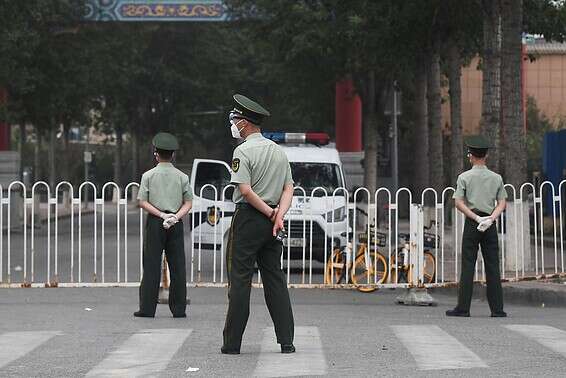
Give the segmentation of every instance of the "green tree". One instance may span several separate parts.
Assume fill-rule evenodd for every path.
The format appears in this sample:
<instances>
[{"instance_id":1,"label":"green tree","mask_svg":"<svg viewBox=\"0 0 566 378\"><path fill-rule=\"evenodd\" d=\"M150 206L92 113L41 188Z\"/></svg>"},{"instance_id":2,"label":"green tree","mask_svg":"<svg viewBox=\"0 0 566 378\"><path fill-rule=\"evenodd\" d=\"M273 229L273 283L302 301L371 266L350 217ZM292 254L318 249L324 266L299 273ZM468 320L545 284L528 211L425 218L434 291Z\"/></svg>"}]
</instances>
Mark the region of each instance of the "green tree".
<instances>
[{"instance_id":1,"label":"green tree","mask_svg":"<svg viewBox=\"0 0 566 378\"><path fill-rule=\"evenodd\" d=\"M25 2L9 3L5 2L0 5L0 11L3 21L2 25L4 37L1 44L2 56L0 63L0 85L8 91L8 100L3 113L5 120L12 123L17 122L22 127L28 121L32 122L39 134L47 131L50 137L49 160L49 181L52 186L55 182L55 141L56 129L63 124L67 124L80 113L85 87L80 79L85 76L81 68L85 67L83 57L77 50L77 39L68 37L76 33L76 24L83 8L81 2L70 0L33 0Z\"/></svg>"},{"instance_id":2,"label":"green tree","mask_svg":"<svg viewBox=\"0 0 566 378\"><path fill-rule=\"evenodd\" d=\"M352 77L362 98L365 160L365 184L371 191L377 187L377 150L378 130L387 126L382 116L389 89L395 79L410 83L413 76L405 74L413 67L417 56L424 55L422 40L419 36L421 26L430 24L430 9L417 2L371 1L344 2L333 0L315 2L305 1L294 2L291 6L286 1L259 1L235 0L229 2L233 10L242 20L257 40L269 41L271 54L286 65L297 67L297 71L316 76L323 69L329 73L322 77L328 81L324 86L313 86L311 81L306 81L312 89L305 89L305 93L311 93L314 87L319 93L322 87L333 88L335 81L345 77ZM428 170L427 149L418 164L422 164ZM423 146L420 140L415 149ZM305 61L313 63L305 65Z\"/></svg>"}]
</instances>

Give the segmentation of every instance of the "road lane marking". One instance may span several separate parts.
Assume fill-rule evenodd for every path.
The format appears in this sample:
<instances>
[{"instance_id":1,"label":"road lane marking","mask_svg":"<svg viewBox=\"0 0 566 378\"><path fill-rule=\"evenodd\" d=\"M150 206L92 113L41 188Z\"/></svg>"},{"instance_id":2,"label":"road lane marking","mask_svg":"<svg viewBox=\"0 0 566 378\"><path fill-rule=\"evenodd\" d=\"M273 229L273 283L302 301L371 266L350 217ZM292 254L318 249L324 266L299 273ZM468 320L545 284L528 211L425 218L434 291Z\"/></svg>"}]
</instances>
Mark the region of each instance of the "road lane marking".
<instances>
[{"instance_id":1,"label":"road lane marking","mask_svg":"<svg viewBox=\"0 0 566 378\"><path fill-rule=\"evenodd\" d=\"M547 348L566 357L566 332L563 330L549 326L539 325L505 325L506 328L533 340Z\"/></svg>"},{"instance_id":2,"label":"road lane marking","mask_svg":"<svg viewBox=\"0 0 566 378\"><path fill-rule=\"evenodd\" d=\"M30 352L53 337L62 333L58 331L27 331L23 332L9 332L0 335L0 368L1 368L18 359Z\"/></svg>"},{"instance_id":3,"label":"road lane marking","mask_svg":"<svg viewBox=\"0 0 566 378\"><path fill-rule=\"evenodd\" d=\"M431 325L410 325L406 326L392 326L393 331L403 344L410 351L418 366L419 370L469 369L472 368L484 368L488 367L477 355L467 348L455 338L437 326Z\"/></svg>"},{"instance_id":4,"label":"road lane marking","mask_svg":"<svg viewBox=\"0 0 566 378\"><path fill-rule=\"evenodd\" d=\"M183 344L192 331L192 329L146 329L138 332L130 337L116 350L110 353L110 355L102 361L85 376L90 377L128 377L149 376L156 375L165 369L172 358L177 351Z\"/></svg>"},{"instance_id":5,"label":"road lane marking","mask_svg":"<svg viewBox=\"0 0 566 378\"><path fill-rule=\"evenodd\" d=\"M297 353L287 354L280 353L280 346L276 343L276 339L273 328L268 328L264 330L264 334L261 346L261 352L253 375L256 377L276 377L299 376L310 376L325 375L327 372L327 366L325 356L323 350L319 332L317 327L296 327L294 344L297 349Z\"/></svg>"}]
</instances>

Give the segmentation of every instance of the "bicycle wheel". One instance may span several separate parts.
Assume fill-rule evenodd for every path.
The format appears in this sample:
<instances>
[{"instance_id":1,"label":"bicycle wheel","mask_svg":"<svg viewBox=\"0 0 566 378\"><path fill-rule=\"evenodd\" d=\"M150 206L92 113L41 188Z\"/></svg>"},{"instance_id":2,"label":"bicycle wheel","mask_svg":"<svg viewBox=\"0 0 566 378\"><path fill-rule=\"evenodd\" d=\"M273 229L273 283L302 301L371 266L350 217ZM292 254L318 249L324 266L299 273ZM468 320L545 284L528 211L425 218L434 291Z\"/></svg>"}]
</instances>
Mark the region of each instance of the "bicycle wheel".
<instances>
[{"instance_id":1,"label":"bicycle wheel","mask_svg":"<svg viewBox=\"0 0 566 378\"><path fill-rule=\"evenodd\" d=\"M355 260L354 268L351 272L351 280L353 284L358 286L357 289L362 292L371 292L377 289L375 286L360 286L363 285L374 285L376 277L377 275L377 283L379 284L384 282L387 277L387 263L385 257L378 252L373 252L366 253L365 249L359 253ZM366 259L369 260L366 265ZM369 274L369 281L368 278L368 272Z\"/></svg>"},{"instance_id":2,"label":"bicycle wheel","mask_svg":"<svg viewBox=\"0 0 566 378\"><path fill-rule=\"evenodd\" d=\"M346 263L345 256L345 252L339 249L334 249L331 256L328 260L326 265L325 284L340 284L345 276L345 267ZM334 274L334 280L332 278Z\"/></svg>"},{"instance_id":3,"label":"bicycle wheel","mask_svg":"<svg viewBox=\"0 0 566 378\"><path fill-rule=\"evenodd\" d=\"M389 266L390 280L391 283L405 283L409 282L409 266L404 265L402 261L397 263L396 253L392 253ZM402 255L402 249L397 250L400 260L403 260Z\"/></svg>"},{"instance_id":4,"label":"bicycle wheel","mask_svg":"<svg viewBox=\"0 0 566 378\"><path fill-rule=\"evenodd\" d=\"M429 251L424 251L424 264L423 268L424 276L423 275L424 279L423 278L424 283L430 283L434 282L435 278L436 270L436 260L433 254Z\"/></svg>"}]
</instances>

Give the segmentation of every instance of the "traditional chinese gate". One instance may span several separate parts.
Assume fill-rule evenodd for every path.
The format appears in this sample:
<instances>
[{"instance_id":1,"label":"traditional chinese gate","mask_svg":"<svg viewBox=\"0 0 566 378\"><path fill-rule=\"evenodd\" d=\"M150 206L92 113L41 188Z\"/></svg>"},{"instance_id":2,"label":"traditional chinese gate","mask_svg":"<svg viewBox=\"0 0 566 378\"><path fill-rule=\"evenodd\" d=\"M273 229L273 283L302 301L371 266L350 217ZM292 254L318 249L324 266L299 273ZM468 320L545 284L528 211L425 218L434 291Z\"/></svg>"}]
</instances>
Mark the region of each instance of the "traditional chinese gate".
<instances>
[{"instance_id":1,"label":"traditional chinese gate","mask_svg":"<svg viewBox=\"0 0 566 378\"><path fill-rule=\"evenodd\" d=\"M226 21L228 16L227 11L221 0L202 0L198 1L192 0L87 0L85 19L93 21L130 21L141 22L202 21Z\"/></svg>"}]
</instances>

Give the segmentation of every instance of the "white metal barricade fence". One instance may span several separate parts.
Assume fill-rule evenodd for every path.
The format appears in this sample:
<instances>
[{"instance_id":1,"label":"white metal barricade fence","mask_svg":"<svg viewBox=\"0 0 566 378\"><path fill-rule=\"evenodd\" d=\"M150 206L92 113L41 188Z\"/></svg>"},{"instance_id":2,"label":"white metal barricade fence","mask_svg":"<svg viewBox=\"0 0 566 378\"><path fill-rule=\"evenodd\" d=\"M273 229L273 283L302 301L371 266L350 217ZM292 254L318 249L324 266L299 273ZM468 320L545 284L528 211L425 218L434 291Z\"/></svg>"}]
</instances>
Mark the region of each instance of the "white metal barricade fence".
<instances>
[{"instance_id":1,"label":"white metal barricade fence","mask_svg":"<svg viewBox=\"0 0 566 378\"><path fill-rule=\"evenodd\" d=\"M372 193L363 187L351 192L344 188L315 188L308 190L296 186L293 205L285 221L288 237L282 249L281 268L285 271L289 285L299 287L344 287L367 286L379 287L440 286L457 283L464 217L454 207L452 197L455 188L449 187L440 192L430 187L420 194L420 202L415 203L413 193L405 187L393 193L384 187ZM138 285L142 275L144 214L137 206L136 195L138 183L131 183L122 188L111 182L99 187L91 182L85 182L76 187L67 182L62 182L52 189L46 182L38 182L29 187L18 181L0 190L0 286L125 286ZM563 198L566 194L566 180L556 186L546 180L538 188L528 182L517 188L505 184L508 195L508 207L498 220L502 279L509 280L564 275L564 242L566 223ZM226 258L228 234L233 213L228 207L227 193L234 185L221 188L208 183L196 194L192 211L185 219L186 251L188 258L188 282L192 285L227 286ZM481 258L476 266L476 280L486 279ZM423 216L423 223L416 225L415 204ZM253 284L261 284L261 275L258 271ZM206 192L212 195L206 204L203 198ZM209 224L207 232L200 226Z\"/></svg>"}]
</instances>

